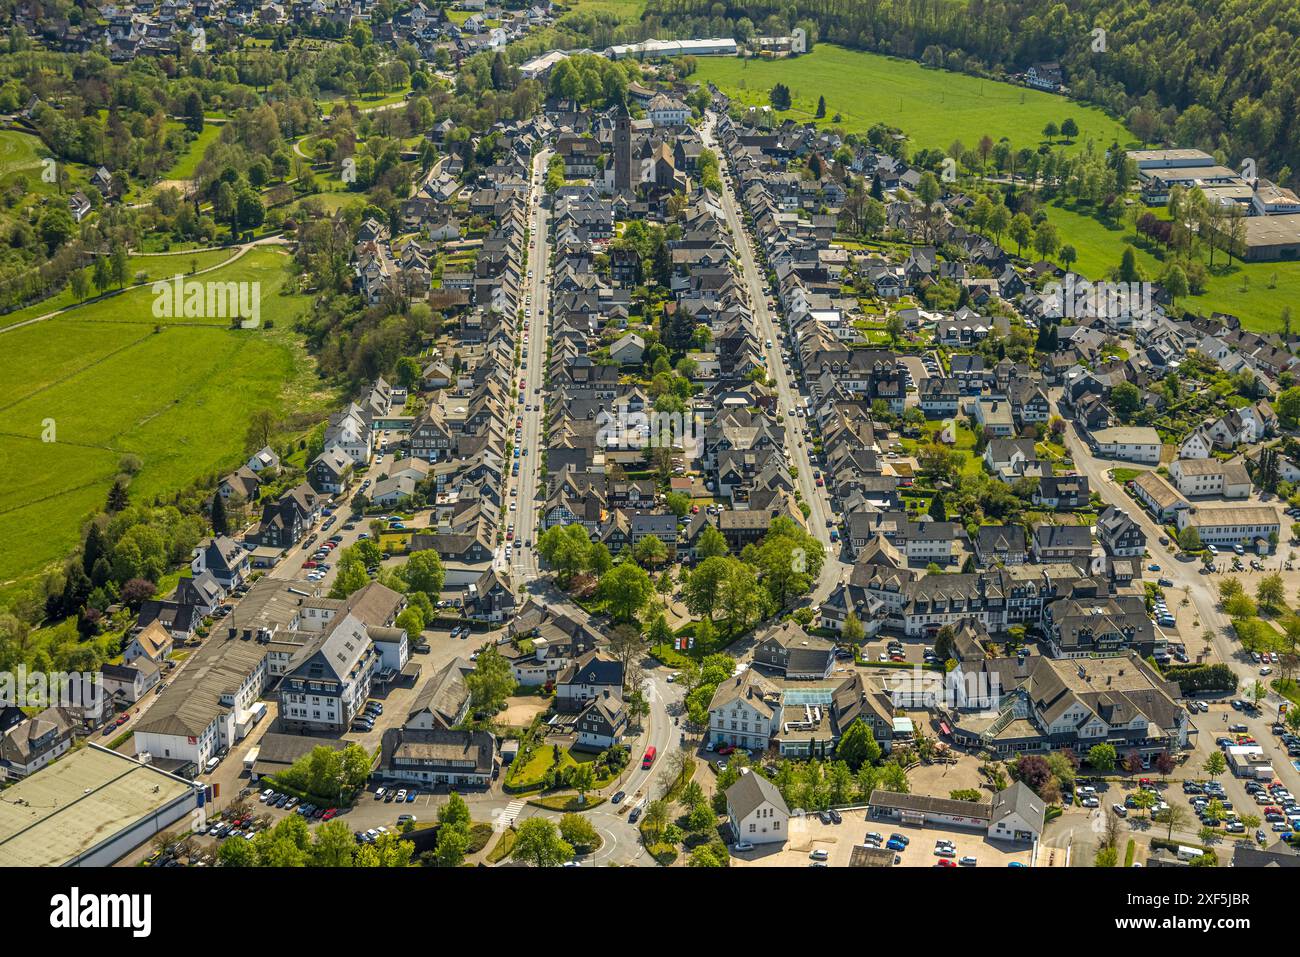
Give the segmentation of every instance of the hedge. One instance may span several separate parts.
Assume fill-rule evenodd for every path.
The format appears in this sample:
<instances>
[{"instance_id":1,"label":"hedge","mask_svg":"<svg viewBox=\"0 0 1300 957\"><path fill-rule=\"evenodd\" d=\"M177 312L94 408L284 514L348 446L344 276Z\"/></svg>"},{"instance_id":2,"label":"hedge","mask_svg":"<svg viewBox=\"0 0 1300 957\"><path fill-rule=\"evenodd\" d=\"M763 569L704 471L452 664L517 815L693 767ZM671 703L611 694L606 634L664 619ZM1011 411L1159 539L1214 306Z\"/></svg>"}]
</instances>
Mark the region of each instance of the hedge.
<instances>
[{"instance_id":1,"label":"hedge","mask_svg":"<svg viewBox=\"0 0 1300 957\"><path fill-rule=\"evenodd\" d=\"M1164 676L1171 681L1177 681L1184 695L1203 691L1222 692L1235 692L1238 687L1238 676L1225 664L1190 664L1188 665L1170 665L1163 669Z\"/></svg>"}]
</instances>

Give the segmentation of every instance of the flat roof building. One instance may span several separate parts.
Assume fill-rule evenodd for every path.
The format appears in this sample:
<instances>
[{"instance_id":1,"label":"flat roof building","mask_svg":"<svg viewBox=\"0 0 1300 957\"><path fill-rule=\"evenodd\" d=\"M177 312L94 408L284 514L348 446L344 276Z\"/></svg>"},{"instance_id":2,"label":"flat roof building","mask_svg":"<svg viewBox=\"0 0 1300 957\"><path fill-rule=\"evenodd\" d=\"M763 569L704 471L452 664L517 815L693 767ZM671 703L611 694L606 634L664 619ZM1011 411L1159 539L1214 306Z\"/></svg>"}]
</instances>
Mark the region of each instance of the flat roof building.
<instances>
[{"instance_id":1,"label":"flat roof building","mask_svg":"<svg viewBox=\"0 0 1300 957\"><path fill-rule=\"evenodd\" d=\"M5 790L0 806L0 867L108 866L177 822L185 821L177 830L187 830L190 814L204 802L204 789L150 765L91 743Z\"/></svg>"}]
</instances>

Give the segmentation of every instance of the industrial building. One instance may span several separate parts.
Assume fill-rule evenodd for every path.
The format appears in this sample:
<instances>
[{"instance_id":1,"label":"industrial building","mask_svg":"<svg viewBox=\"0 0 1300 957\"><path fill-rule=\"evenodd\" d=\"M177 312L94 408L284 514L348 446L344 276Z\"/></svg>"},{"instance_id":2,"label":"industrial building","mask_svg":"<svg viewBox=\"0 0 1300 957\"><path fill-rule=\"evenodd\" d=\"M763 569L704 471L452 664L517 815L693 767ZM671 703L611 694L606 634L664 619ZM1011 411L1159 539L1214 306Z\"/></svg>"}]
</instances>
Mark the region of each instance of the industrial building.
<instances>
[{"instance_id":1,"label":"industrial building","mask_svg":"<svg viewBox=\"0 0 1300 957\"><path fill-rule=\"evenodd\" d=\"M189 831L192 815L207 802L206 788L126 756L91 743L5 790L0 798L0 867L108 866L160 833L169 830Z\"/></svg>"}]
</instances>

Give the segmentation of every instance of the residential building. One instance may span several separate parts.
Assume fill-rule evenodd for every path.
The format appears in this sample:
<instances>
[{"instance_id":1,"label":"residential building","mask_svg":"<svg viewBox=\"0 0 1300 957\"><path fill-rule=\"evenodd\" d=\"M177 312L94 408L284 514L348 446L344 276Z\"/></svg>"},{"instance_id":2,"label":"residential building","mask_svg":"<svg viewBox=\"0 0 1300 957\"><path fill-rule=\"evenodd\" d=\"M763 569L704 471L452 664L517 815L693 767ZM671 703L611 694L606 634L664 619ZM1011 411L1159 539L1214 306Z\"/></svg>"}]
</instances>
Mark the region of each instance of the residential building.
<instances>
[{"instance_id":1,"label":"residential building","mask_svg":"<svg viewBox=\"0 0 1300 957\"><path fill-rule=\"evenodd\" d=\"M1035 561L1042 563L1063 561L1078 564L1086 564L1092 553L1092 536L1087 526L1038 525L1034 528L1031 549Z\"/></svg>"},{"instance_id":2,"label":"residential building","mask_svg":"<svg viewBox=\"0 0 1300 957\"><path fill-rule=\"evenodd\" d=\"M1096 456L1155 465L1159 464L1162 444L1159 435L1153 427L1125 427L1121 426L1094 430L1087 435Z\"/></svg>"},{"instance_id":3,"label":"residential building","mask_svg":"<svg viewBox=\"0 0 1300 957\"><path fill-rule=\"evenodd\" d=\"M830 676L834 663L834 644L824 639L811 636L792 618L776 624L769 624L754 637L753 661L757 664L791 679L824 679Z\"/></svg>"},{"instance_id":4,"label":"residential building","mask_svg":"<svg viewBox=\"0 0 1300 957\"><path fill-rule=\"evenodd\" d=\"M487 731L391 728L382 735L377 773L386 781L420 785L430 788L441 785L460 791L467 787L486 788L491 784L495 767L495 737Z\"/></svg>"},{"instance_id":5,"label":"residential building","mask_svg":"<svg viewBox=\"0 0 1300 957\"><path fill-rule=\"evenodd\" d=\"M624 679L624 671L622 662L593 649L571 662L561 673L557 681L555 707L560 713L575 713L584 710L589 702L608 693L621 699Z\"/></svg>"},{"instance_id":6,"label":"residential building","mask_svg":"<svg viewBox=\"0 0 1300 957\"><path fill-rule=\"evenodd\" d=\"M787 839L790 814L789 809L776 786L756 771L744 768L740 777L726 792L728 820L736 840L756 844L784 843Z\"/></svg>"},{"instance_id":7,"label":"residential building","mask_svg":"<svg viewBox=\"0 0 1300 957\"><path fill-rule=\"evenodd\" d=\"M629 714L620 694L607 689L588 701L579 714L575 723L576 735L575 747L585 750L602 751L621 744L629 722Z\"/></svg>"},{"instance_id":8,"label":"residential building","mask_svg":"<svg viewBox=\"0 0 1300 957\"><path fill-rule=\"evenodd\" d=\"M408 714L404 727L412 730L453 729L464 721L469 711L471 697L466 677L473 669L473 665L464 659L456 658L449 662L425 683L408 708Z\"/></svg>"},{"instance_id":9,"label":"residential building","mask_svg":"<svg viewBox=\"0 0 1300 957\"><path fill-rule=\"evenodd\" d=\"M71 709L60 707L49 707L7 731L0 740L0 770L5 780L14 781L27 777L54 761L70 749L83 722Z\"/></svg>"},{"instance_id":10,"label":"residential building","mask_svg":"<svg viewBox=\"0 0 1300 957\"><path fill-rule=\"evenodd\" d=\"M1189 497L1214 496L1230 499L1243 499L1249 497L1253 485L1241 457L1226 461L1213 458L1179 458L1170 463L1168 471L1174 485L1182 495Z\"/></svg>"},{"instance_id":11,"label":"residential building","mask_svg":"<svg viewBox=\"0 0 1300 957\"><path fill-rule=\"evenodd\" d=\"M248 553L237 543L224 535L207 539L195 549L191 563L192 574L197 576L209 571L222 587L228 592L247 581L250 571Z\"/></svg>"},{"instance_id":12,"label":"residential building","mask_svg":"<svg viewBox=\"0 0 1300 957\"><path fill-rule=\"evenodd\" d=\"M340 734L348 730L354 717L361 711L370 693L371 683L379 663L379 657L363 623L352 613L334 618L314 640L300 649L290 669L281 680L279 691L281 729L293 732L319 732Z\"/></svg>"},{"instance_id":13,"label":"residential building","mask_svg":"<svg viewBox=\"0 0 1300 957\"><path fill-rule=\"evenodd\" d=\"M1187 711L1181 704L1178 683L1166 681L1133 649L1111 657L1063 659L1039 655L961 661L947 676L950 698L957 706L950 728L954 742L965 747L986 748L1003 759L1021 752L1045 752L1066 748L1081 756L1096 744L1109 743L1122 755L1135 750L1146 767L1156 755L1186 750L1195 731Z\"/></svg>"},{"instance_id":14,"label":"residential building","mask_svg":"<svg viewBox=\"0 0 1300 957\"><path fill-rule=\"evenodd\" d=\"M1098 516L1096 527L1097 537L1109 555L1117 557L1135 557L1143 555L1146 549L1146 535L1139 524L1132 520L1126 512L1114 506L1107 506Z\"/></svg>"}]
</instances>

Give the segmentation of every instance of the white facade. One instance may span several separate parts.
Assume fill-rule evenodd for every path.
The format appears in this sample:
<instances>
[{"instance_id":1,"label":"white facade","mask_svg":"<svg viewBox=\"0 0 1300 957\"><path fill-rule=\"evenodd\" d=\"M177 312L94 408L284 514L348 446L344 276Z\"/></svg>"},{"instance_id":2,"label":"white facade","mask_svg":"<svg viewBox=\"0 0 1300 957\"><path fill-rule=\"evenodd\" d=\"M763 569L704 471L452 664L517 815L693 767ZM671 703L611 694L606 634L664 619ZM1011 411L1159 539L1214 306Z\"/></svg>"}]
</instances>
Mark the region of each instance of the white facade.
<instances>
[{"instance_id":1,"label":"white facade","mask_svg":"<svg viewBox=\"0 0 1300 957\"><path fill-rule=\"evenodd\" d=\"M1195 527L1203 543L1217 545L1252 545L1256 539L1270 540L1270 536L1280 536L1280 523L1275 509L1264 506L1239 506L1218 508L1191 508L1180 511L1175 518L1179 532L1189 526Z\"/></svg>"},{"instance_id":2,"label":"white facade","mask_svg":"<svg viewBox=\"0 0 1300 957\"><path fill-rule=\"evenodd\" d=\"M1161 443L1158 434L1154 429L1125 427L1119 428L1100 429L1091 434L1097 456L1156 465L1160 462Z\"/></svg>"},{"instance_id":3,"label":"white facade","mask_svg":"<svg viewBox=\"0 0 1300 957\"><path fill-rule=\"evenodd\" d=\"M770 739L775 730L776 716L767 716L745 701L737 700L710 713L709 724L709 739L715 746L727 744L761 752L766 750Z\"/></svg>"}]
</instances>

